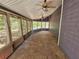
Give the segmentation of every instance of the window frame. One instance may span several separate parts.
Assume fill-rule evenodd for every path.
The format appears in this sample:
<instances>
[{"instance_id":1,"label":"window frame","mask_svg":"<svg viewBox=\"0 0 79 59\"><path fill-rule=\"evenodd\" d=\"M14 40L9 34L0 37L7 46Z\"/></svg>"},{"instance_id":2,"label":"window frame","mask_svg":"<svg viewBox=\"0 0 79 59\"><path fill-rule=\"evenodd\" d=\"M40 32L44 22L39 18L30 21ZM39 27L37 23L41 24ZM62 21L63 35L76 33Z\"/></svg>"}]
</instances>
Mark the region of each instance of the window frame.
<instances>
[{"instance_id":1,"label":"window frame","mask_svg":"<svg viewBox=\"0 0 79 59\"><path fill-rule=\"evenodd\" d=\"M24 21L26 26L27 27L28 27L27 23L27 19L26 21L23 17L22 20L22 30L23 36L26 34L27 34L28 30L26 27L26 33L25 32L24 34L23 23Z\"/></svg>"},{"instance_id":2,"label":"window frame","mask_svg":"<svg viewBox=\"0 0 79 59\"><path fill-rule=\"evenodd\" d=\"M21 38L23 38L21 25L21 21L20 17L19 17L15 15L11 15L9 16L17 19L15 20L19 20L19 27L20 25L19 29L20 28L19 32L20 30L20 35L16 37L19 37L13 40L13 39L12 35L13 37L12 33L11 24L11 19L9 19L10 23L10 27L11 33L12 37L11 35L12 39L11 38L12 42L14 42L20 39Z\"/></svg>"},{"instance_id":3,"label":"window frame","mask_svg":"<svg viewBox=\"0 0 79 59\"><path fill-rule=\"evenodd\" d=\"M5 32L6 31L8 43L4 46L0 48L0 50L2 50L6 48L7 46L12 45L11 37L11 33L9 21L9 14L4 12L0 10L0 13L3 17L4 23L6 28Z\"/></svg>"}]
</instances>

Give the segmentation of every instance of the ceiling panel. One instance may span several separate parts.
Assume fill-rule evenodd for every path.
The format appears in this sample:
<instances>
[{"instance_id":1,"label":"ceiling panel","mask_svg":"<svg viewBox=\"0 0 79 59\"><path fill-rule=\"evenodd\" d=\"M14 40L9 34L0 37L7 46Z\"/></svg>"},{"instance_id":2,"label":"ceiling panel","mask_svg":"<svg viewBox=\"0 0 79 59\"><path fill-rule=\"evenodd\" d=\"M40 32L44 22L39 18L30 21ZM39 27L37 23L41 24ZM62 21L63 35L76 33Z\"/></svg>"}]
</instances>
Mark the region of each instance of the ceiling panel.
<instances>
[{"instance_id":1,"label":"ceiling panel","mask_svg":"<svg viewBox=\"0 0 79 59\"><path fill-rule=\"evenodd\" d=\"M41 4L43 2L43 0L0 0L0 4L1 4L6 7L21 14L29 18L34 19L38 19L42 17L41 15L43 14L45 18L46 17L53 13L58 7L61 3L61 0L53 0L53 1L52 5L56 5L56 8L52 8L48 10L50 11L46 12L44 12L41 8L40 10L41 6L36 5L39 4ZM49 1L50 0L48 0L48 1ZM40 2L41 2L41 3L40 3Z\"/></svg>"}]
</instances>

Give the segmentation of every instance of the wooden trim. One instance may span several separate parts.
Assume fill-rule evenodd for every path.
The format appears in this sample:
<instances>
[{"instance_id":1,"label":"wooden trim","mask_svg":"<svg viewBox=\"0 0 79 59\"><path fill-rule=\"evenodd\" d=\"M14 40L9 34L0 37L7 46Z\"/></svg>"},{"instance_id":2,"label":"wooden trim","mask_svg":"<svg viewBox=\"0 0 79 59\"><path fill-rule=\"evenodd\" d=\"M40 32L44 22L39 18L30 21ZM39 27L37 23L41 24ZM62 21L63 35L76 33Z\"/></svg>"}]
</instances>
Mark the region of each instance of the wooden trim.
<instances>
[{"instance_id":1,"label":"wooden trim","mask_svg":"<svg viewBox=\"0 0 79 59\"><path fill-rule=\"evenodd\" d=\"M9 14L6 14L6 20L5 20L8 33L11 44L12 42L12 36L10 24L10 19Z\"/></svg>"},{"instance_id":2,"label":"wooden trim","mask_svg":"<svg viewBox=\"0 0 79 59\"><path fill-rule=\"evenodd\" d=\"M46 27L46 21L45 23L45 29Z\"/></svg>"},{"instance_id":3,"label":"wooden trim","mask_svg":"<svg viewBox=\"0 0 79 59\"><path fill-rule=\"evenodd\" d=\"M48 27L50 30L50 20L48 23Z\"/></svg>"},{"instance_id":4,"label":"wooden trim","mask_svg":"<svg viewBox=\"0 0 79 59\"><path fill-rule=\"evenodd\" d=\"M64 1L65 0L62 0L61 12L60 20L59 29L58 40L58 47L60 45L60 41L61 29L62 19L63 13Z\"/></svg>"},{"instance_id":5,"label":"wooden trim","mask_svg":"<svg viewBox=\"0 0 79 59\"><path fill-rule=\"evenodd\" d=\"M37 22L37 30L38 28L38 20Z\"/></svg>"},{"instance_id":6,"label":"wooden trim","mask_svg":"<svg viewBox=\"0 0 79 59\"><path fill-rule=\"evenodd\" d=\"M31 30L30 31L34 30L33 29L32 26L33 28L33 21L31 19L31 25L30 23Z\"/></svg>"},{"instance_id":7,"label":"wooden trim","mask_svg":"<svg viewBox=\"0 0 79 59\"><path fill-rule=\"evenodd\" d=\"M48 27L50 30L50 21L51 17L47 18L49 19L48 23L49 23Z\"/></svg>"},{"instance_id":8,"label":"wooden trim","mask_svg":"<svg viewBox=\"0 0 79 59\"><path fill-rule=\"evenodd\" d=\"M23 39L24 39L23 36L23 32L22 21L23 19L21 17L20 21L21 33Z\"/></svg>"},{"instance_id":9,"label":"wooden trim","mask_svg":"<svg viewBox=\"0 0 79 59\"><path fill-rule=\"evenodd\" d=\"M27 20L23 21L26 23L26 34L28 32L27 29L28 31L27 26Z\"/></svg>"},{"instance_id":10,"label":"wooden trim","mask_svg":"<svg viewBox=\"0 0 79 59\"><path fill-rule=\"evenodd\" d=\"M42 28L42 18L41 20L41 30Z\"/></svg>"},{"instance_id":11,"label":"wooden trim","mask_svg":"<svg viewBox=\"0 0 79 59\"><path fill-rule=\"evenodd\" d=\"M27 29L27 33L28 31L28 21L26 19Z\"/></svg>"},{"instance_id":12,"label":"wooden trim","mask_svg":"<svg viewBox=\"0 0 79 59\"><path fill-rule=\"evenodd\" d=\"M29 31L29 21L27 21L28 23L28 33Z\"/></svg>"},{"instance_id":13,"label":"wooden trim","mask_svg":"<svg viewBox=\"0 0 79 59\"><path fill-rule=\"evenodd\" d=\"M33 31L33 20L30 22L32 23L31 26L31 31Z\"/></svg>"},{"instance_id":14,"label":"wooden trim","mask_svg":"<svg viewBox=\"0 0 79 59\"><path fill-rule=\"evenodd\" d=\"M6 15L6 13L0 10L0 14L2 14Z\"/></svg>"}]
</instances>

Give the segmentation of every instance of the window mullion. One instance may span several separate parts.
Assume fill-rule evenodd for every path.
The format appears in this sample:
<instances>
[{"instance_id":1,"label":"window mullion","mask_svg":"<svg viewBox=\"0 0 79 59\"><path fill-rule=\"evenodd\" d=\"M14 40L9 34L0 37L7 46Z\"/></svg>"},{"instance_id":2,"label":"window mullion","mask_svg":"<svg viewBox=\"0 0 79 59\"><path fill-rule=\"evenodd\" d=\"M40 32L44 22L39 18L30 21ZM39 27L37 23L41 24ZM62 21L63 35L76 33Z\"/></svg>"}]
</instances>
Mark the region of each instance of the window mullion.
<instances>
[{"instance_id":1,"label":"window mullion","mask_svg":"<svg viewBox=\"0 0 79 59\"><path fill-rule=\"evenodd\" d=\"M46 20L45 22L45 29L46 27Z\"/></svg>"},{"instance_id":2,"label":"window mullion","mask_svg":"<svg viewBox=\"0 0 79 59\"><path fill-rule=\"evenodd\" d=\"M8 38L10 41L11 44L12 42L12 36L11 32L10 21L9 14L6 14L6 16L4 16L4 20L7 28Z\"/></svg>"},{"instance_id":3,"label":"window mullion","mask_svg":"<svg viewBox=\"0 0 79 59\"><path fill-rule=\"evenodd\" d=\"M27 33L28 31L28 21L26 19L27 29Z\"/></svg>"},{"instance_id":4,"label":"window mullion","mask_svg":"<svg viewBox=\"0 0 79 59\"><path fill-rule=\"evenodd\" d=\"M37 22L37 30L38 28L38 20Z\"/></svg>"},{"instance_id":5,"label":"window mullion","mask_svg":"<svg viewBox=\"0 0 79 59\"><path fill-rule=\"evenodd\" d=\"M42 18L41 20L41 30L42 28Z\"/></svg>"},{"instance_id":6,"label":"window mullion","mask_svg":"<svg viewBox=\"0 0 79 59\"><path fill-rule=\"evenodd\" d=\"M21 33L23 39L24 39L23 36L23 30L22 23L22 19L20 19L20 23Z\"/></svg>"}]
</instances>

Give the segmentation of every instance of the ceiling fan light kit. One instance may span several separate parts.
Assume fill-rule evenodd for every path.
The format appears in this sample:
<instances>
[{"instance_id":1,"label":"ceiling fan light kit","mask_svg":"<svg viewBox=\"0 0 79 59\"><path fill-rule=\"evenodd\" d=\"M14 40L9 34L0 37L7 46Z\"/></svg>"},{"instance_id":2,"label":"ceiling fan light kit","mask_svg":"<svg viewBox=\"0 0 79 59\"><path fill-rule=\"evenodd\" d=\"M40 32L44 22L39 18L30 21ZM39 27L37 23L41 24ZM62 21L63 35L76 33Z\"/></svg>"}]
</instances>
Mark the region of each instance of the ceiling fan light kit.
<instances>
[{"instance_id":1,"label":"ceiling fan light kit","mask_svg":"<svg viewBox=\"0 0 79 59\"><path fill-rule=\"evenodd\" d=\"M42 7L42 10L46 12L49 11L48 8L56 8L56 6L52 6L52 2L54 1L50 1L44 0L43 3L41 2L43 4L37 4ZM50 3L49 4L49 2L50 2Z\"/></svg>"},{"instance_id":2,"label":"ceiling fan light kit","mask_svg":"<svg viewBox=\"0 0 79 59\"><path fill-rule=\"evenodd\" d=\"M37 10L42 10L42 14L40 15L42 15L41 19L44 19L44 15L46 15L45 13L47 13L52 9L57 7L53 5L53 2L55 1L49 0L50 1L44 0L43 1L39 1L39 4L35 4L40 7L41 7L41 8ZM44 11L44 14L43 13Z\"/></svg>"}]
</instances>

